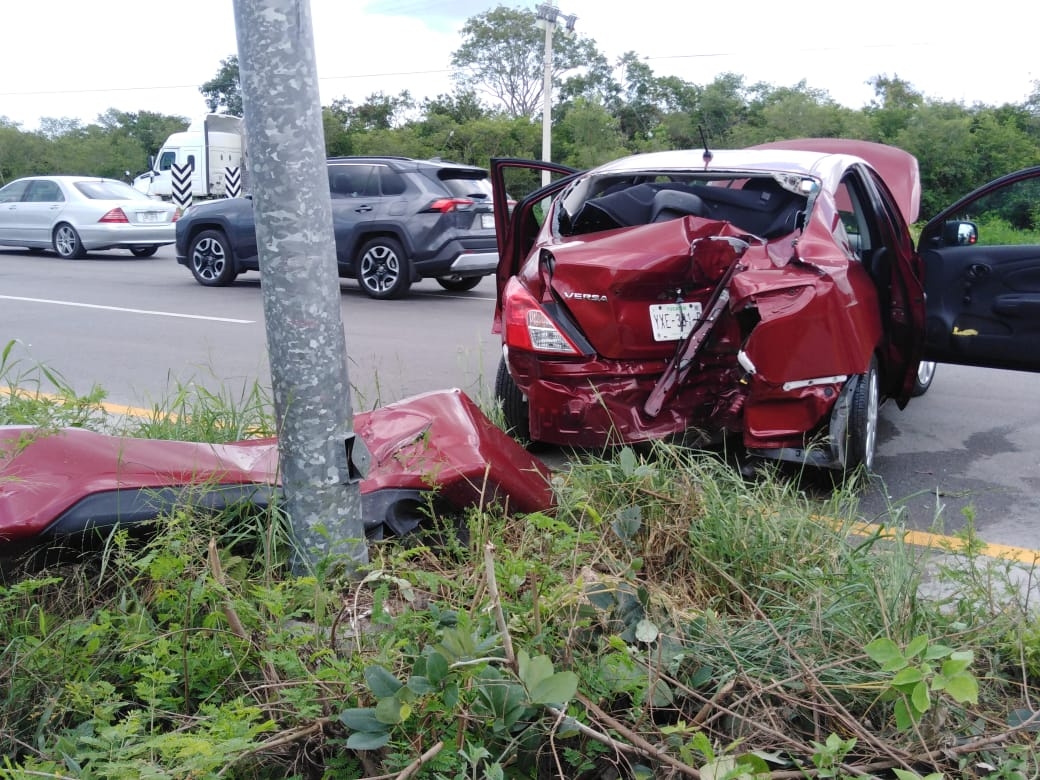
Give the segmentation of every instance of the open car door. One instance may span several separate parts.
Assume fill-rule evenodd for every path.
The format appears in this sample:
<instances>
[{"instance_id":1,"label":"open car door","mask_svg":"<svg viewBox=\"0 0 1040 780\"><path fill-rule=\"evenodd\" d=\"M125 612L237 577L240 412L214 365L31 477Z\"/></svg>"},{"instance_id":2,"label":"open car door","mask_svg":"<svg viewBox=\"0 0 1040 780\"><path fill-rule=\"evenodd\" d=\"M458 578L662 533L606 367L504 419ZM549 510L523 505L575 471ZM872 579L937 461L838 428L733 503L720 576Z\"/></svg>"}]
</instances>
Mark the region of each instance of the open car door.
<instances>
[{"instance_id":1,"label":"open car door","mask_svg":"<svg viewBox=\"0 0 1040 780\"><path fill-rule=\"evenodd\" d=\"M527 256L540 230L550 200L566 186L579 171L569 167L549 162L510 158L492 158L490 162L490 178L492 183L496 234L499 256L496 305L493 332L499 332L501 321L501 308L502 292L506 283L516 273ZM544 172L558 177L547 185L538 187ZM510 195L514 196L519 192L527 192L511 207Z\"/></svg>"},{"instance_id":2,"label":"open car door","mask_svg":"<svg viewBox=\"0 0 1040 780\"><path fill-rule=\"evenodd\" d=\"M1040 371L1040 234L1036 206L1040 201L1040 166L1011 173L975 190L933 218L923 230L917 247L924 267L927 313L925 359L939 362L1017 370Z\"/></svg>"}]
</instances>

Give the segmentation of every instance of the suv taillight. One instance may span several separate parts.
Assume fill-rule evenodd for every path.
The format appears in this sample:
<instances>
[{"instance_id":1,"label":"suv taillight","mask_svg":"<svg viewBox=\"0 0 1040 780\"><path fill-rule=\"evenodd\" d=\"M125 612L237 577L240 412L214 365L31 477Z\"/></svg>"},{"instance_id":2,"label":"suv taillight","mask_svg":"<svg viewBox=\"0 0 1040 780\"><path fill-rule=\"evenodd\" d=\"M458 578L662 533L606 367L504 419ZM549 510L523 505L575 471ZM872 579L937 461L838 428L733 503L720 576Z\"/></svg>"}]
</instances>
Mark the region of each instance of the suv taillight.
<instances>
[{"instance_id":1,"label":"suv taillight","mask_svg":"<svg viewBox=\"0 0 1040 780\"><path fill-rule=\"evenodd\" d=\"M433 201L420 211L420 213L447 213L458 210L467 210L473 207L474 203L473 199L463 198L440 198Z\"/></svg>"},{"instance_id":2,"label":"suv taillight","mask_svg":"<svg viewBox=\"0 0 1040 780\"><path fill-rule=\"evenodd\" d=\"M502 295L502 314L504 342L509 347L530 351L563 355L576 355L581 353L575 345L556 325L535 299L514 276L507 284Z\"/></svg>"}]
</instances>

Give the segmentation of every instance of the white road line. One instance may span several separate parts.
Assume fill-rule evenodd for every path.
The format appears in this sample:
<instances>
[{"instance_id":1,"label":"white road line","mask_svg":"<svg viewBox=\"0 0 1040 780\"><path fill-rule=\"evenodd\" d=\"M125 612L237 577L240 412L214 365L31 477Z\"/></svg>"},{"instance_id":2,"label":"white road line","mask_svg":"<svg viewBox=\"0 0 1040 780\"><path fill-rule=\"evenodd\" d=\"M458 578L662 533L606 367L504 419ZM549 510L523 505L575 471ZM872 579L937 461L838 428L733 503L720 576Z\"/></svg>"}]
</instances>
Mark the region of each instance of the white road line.
<instances>
[{"instance_id":1,"label":"white road line","mask_svg":"<svg viewBox=\"0 0 1040 780\"><path fill-rule=\"evenodd\" d=\"M220 322L236 324L254 324L256 321L250 320L207 316L120 307L100 305L69 301L64 301L14 296L0 295L0 300L20 301L34 303L41 303L112 311L128 313Z\"/></svg>"}]
</instances>

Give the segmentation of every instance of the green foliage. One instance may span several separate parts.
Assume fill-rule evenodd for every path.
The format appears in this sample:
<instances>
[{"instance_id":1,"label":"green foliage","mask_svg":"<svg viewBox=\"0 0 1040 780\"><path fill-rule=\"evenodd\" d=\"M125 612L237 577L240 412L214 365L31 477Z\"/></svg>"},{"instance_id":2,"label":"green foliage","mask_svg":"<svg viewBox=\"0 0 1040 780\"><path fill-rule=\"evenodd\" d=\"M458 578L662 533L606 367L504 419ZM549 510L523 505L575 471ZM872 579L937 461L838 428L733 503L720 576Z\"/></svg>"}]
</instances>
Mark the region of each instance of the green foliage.
<instances>
[{"instance_id":1,"label":"green foliage","mask_svg":"<svg viewBox=\"0 0 1040 780\"><path fill-rule=\"evenodd\" d=\"M143 538L117 529L97 555L38 571L5 560L0 587L0 776L231 778L414 776L457 779L608 776L622 755L624 779L696 773L705 778L754 778L778 770L834 778L904 772L1017 779L1037 774L1035 620L1018 570L983 559L969 517L955 556L945 549L941 565L886 534L857 527L853 484L822 500L789 474L766 471L750 482L717 455L661 444L578 458L554 477L558 506L523 518L478 508L459 519L430 511L430 534L371 545L371 567L359 573L330 556L305 577L291 574L292 540L280 508L203 513L186 504L173 510ZM264 393L233 396L180 392L143 424L152 436L266 434ZM28 362L11 342L0 355L0 374L20 418L48 425L131 426L127 421L77 411L77 396L61 397L58 372ZM434 546L461 523L466 532Z\"/></svg>"},{"instance_id":2,"label":"green foliage","mask_svg":"<svg viewBox=\"0 0 1040 780\"><path fill-rule=\"evenodd\" d=\"M895 714L897 729L908 730L933 708L933 694L944 694L958 704L977 704L979 694L978 681L970 670L975 655L970 651L956 651L947 645L931 643L925 635L918 635L903 649L888 637L880 637L867 644L865 649L869 657L885 672L894 672L886 693L896 699Z\"/></svg>"},{"instance_id":3,"label":"green foliage","mask_svg":"<svg viewBox=\"0 0 1040 780\"><path fill-rule=\"evenodd\" d=\"M539 114L543 105L542 94L544 71L545 31L538 25L535 11L500 5L468 19L461 31L462 43L452 56L452 66L459 70L456 80L466 91L483 92L493 97L511 118L532 117ZM605 59L590 40L581 35L565 35L561 25L553 36L552 81L557 84L561 74L596 63L605 65Z\"/></svg>"},{"instance_id":4,"label":"green foliage","mask_svg":"<svg viewBox=\"0 0 1040 780\"><path fill-rule=\"evenodd\" d=\"M1020 105L991 106L932 100L898 77L879 76L874 79L875 99L861 110L838 105L828 94L803 81L793 85L747 84L739 73L722 73L704 85L655 74L643 55L629 51L612 64L580 31L566 36L559 28L553 38L553 159L580 169L627 154L674 148L700 148L706 139L713 148L736 147L793 137L845 137L884 142L904 148L919 159L922 181L922 217L930 216L980 184L1002 174L1040 162L1040 123L1036 122L1035 96ZM417 101L407 90L392 96L377 91L359 103L340 97L323 108L323 126L327 155L394 154L423 158L435 157L484 166L495 156L540 159L544 37L532 10L499 6L468 19L452 61L459 73L454 93ZM89 125L70 118L42 118L37 132L27 132L0 117L0 184L20 176L43 173L78 173L119 177L142 170L168 134L185 128L186 118L110 109ZM210 110L242 115L237 56L230 55L201 90ZM1002 217L1021 229L1028 212L1022 204Z\"/></svg>"},{"instance_id":5,"label":"green foliage","mask_svg":"<svg viewBox=\"0 0 1040 780\"><path fill-rule=\"evenodd\" d=\"M79 394L58 371L30 360L19 341L11 340L0 351L0 425L33 425L48 429L67 427L87 427L91 424L98 424L107 416L102 405L106 393L96 386L84 395Z\"/></svg>"},{"instance_id":6,"label":"green foliage","mask_svg":"<svg viewBox=\"0 0 1040 780\"><path fill-rule=\"evenodd\" d=\"M232 54L227 58L221 60L219 69L214 78L204 83L199 89L205 98L208 109L213 113L226 113L233 116L243 116L243 106L240 82L240 72L237 54Z\"/></svg>"}]
</instances>

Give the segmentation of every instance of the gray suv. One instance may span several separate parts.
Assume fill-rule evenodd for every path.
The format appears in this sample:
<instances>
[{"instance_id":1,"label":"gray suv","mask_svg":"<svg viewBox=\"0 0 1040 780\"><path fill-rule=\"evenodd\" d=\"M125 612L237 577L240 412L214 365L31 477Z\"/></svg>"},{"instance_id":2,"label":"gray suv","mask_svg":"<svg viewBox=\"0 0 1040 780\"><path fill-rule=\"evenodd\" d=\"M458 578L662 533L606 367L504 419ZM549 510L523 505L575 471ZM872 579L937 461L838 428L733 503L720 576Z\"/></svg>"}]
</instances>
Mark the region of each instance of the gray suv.
<instances>
[{"instance_id":1,"label":"gray suv","mask_svg":"<svg viewBox=\"0 0 1040 780\"><path fill-rule=\"evenodd\" d=\"M453 292L475 288L483 276L495 273L498 260L491 192L486 169L436 160L418 160L401 157L340 157L327 160L339 276L356 279L368 296L380 299L400 298L420 278L435 278L442 287ZM226 286L244 272L259 269L252 200L247 197L200 203L187 209L175 225L177 262L189 268L198 282L206 286Z\"/></svg>"}]
</instances>

